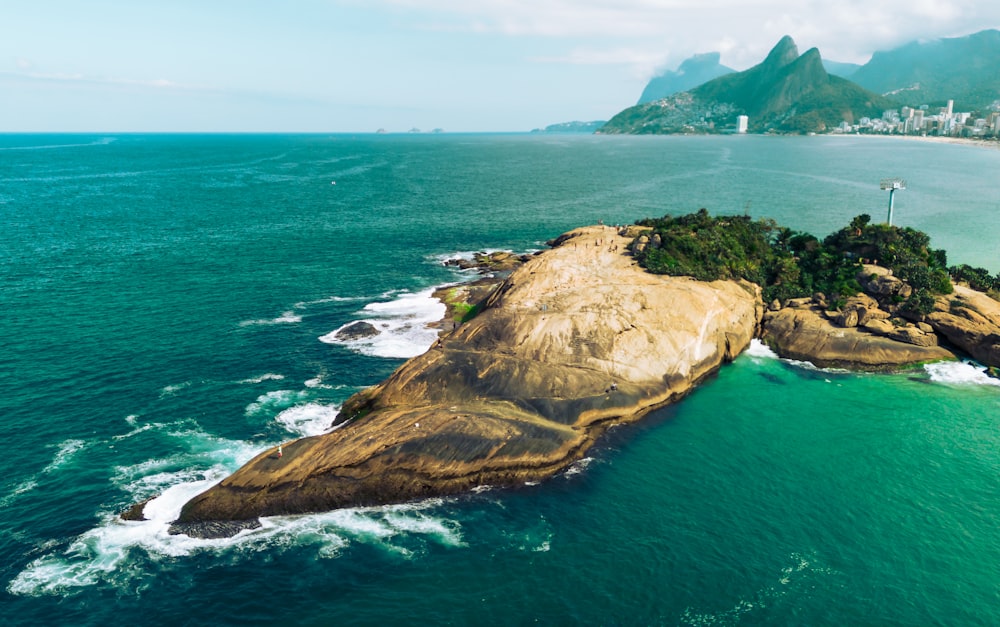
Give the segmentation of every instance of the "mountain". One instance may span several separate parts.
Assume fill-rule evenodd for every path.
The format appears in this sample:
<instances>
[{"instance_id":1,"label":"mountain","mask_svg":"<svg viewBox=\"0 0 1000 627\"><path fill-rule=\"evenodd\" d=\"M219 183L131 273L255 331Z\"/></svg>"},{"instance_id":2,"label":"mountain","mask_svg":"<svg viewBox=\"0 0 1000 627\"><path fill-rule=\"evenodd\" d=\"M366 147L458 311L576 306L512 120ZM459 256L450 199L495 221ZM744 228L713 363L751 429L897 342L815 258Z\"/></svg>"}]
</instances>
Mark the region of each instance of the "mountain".
<instances>
[{"instance_id":1,"label":"mountain","mask_svg":"<svg viewBox=\"0 0 1000 627\"><path fill-rule=\"evenodd\" d=\"M832 61L824 59L823 61L823 65L827 72L832 75L847 79L852 79L853 76L862 66L858 64Z\"/></svg>"},{"instance_id":2,"label":"mountain","mask_svg":"<svg viewBox=\"0 0 1000 627\"><path fill-rule=\"evenodd\" d=\"M637 103L642 104L668 97L676 93L689 90L717 77L733 73L732 69L720 64L720 52L711 52L693 56L683 61L676 71L666 71L651 79L643 91Z\"/></svg>"},{"instance_id":3,"label":"mountain","mask_svg":"<svg viewBox=\"0 0 1000 627\"><path fill-rule=\"evenodd\" d=\"M910 43L890 51L878 52L852 76L852 80L869 90L888 95L904 104L918 106L923 104L942 105L949 99L954 100L956 109L967 110L983 110L1000 98L1000 30L986 30L968 36Z\"/></svg>"},{"instance_id":4,"label":"mountain","mask_svg":"<svg viewBox=\"0 0 1000 627\"><path fill-rule=\"evenodd\" d=\"M881 116L883 109L896 108L895 102L870 92L847 80L830 74L824 69L819 51L814 48L801 55L791 37L785 36L771 51L763 62L745 71L719 77L689 91L676 94L669 98L628 108L615 116L601 129L601 133L651 133L714 132L734 127L738 116L749 116L749 130L757 132L824 132L845 121L852 122L862 117Z\"/></svg>"}]
</instances>

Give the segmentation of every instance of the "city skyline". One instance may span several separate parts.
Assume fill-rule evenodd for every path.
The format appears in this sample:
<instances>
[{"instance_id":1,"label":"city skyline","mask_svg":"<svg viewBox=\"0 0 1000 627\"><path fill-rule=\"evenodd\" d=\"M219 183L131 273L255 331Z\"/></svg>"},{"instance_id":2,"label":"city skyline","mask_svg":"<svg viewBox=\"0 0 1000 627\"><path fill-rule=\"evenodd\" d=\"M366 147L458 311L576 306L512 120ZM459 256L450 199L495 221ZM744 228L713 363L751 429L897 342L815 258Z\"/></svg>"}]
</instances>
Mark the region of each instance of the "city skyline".
<instances>
[{"instance_id":1,"label":"city skyline","mask_svg":"<svg viewBox=\"0 0 1000 627\"><path fill-rule=\"evenodd\" d=\"M562 0L491 0L475 3L403 0L306 0L278 5L262 2L178 2L156 6L100 1L83 5L72 2L9 0L0 9L0 132L363 132L442 128L448 131L525 131L561 121L607 119L635 102L644 85L658 70L674 68L691 54L719 50L723 63L741 71L759 62L780 37L791 34L802 50L818 46L825 59L863 64L873 53L916 40L965 35L1000 26L1000 7L978 2L887 2L875 7L852 0L835 5L767 0L744 3L728 0L694 3L687 0L582 0L571 5Z\"/></svg>"}]
</instances>

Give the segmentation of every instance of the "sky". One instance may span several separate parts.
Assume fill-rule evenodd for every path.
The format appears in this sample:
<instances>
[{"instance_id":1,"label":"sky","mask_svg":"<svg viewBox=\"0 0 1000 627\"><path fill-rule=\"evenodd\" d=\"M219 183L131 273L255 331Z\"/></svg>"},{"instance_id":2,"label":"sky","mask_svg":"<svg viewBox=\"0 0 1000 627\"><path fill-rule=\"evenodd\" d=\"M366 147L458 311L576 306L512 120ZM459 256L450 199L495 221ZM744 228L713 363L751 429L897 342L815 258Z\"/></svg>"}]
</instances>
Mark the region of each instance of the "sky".
<instances>
[{"instance_id":1,"label":"sky","mask_svg":"<svg viewBox=\"0 0 1000 627\"><path fill-rule=\"evenodd\" d=\"M741 71L761 61L783 35L792 35L801 52L817 46L825 59L864 64L876 50L887 50L910 41L960 36L1000 26L1000 2L989 0L553 0L0 0L0 132L359 132L445 129L449 132L518 132L570 120L605 120L636 102L649 78L697 53L720 51L723 64Z\"/></svg>"}]
</instances>

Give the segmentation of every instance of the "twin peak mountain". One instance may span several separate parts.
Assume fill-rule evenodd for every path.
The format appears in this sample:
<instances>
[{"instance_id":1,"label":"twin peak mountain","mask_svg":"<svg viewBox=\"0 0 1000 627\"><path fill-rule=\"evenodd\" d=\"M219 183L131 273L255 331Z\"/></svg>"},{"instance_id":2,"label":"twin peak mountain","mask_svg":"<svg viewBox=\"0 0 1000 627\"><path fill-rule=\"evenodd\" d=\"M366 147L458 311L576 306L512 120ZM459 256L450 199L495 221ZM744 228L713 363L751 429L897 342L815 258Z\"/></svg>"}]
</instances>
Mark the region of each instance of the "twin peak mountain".
<instances>
[{"instance_id":1,"label":"twin peak mountain","mask_svg":"<svg viewBox=\"0 0 1000 627\"><path fill-rule=\"evenodd\" d=\"M616 115L599 131L604 134L639 134L715 132L735 126L739 115L749 116L749 131L792 133L825 132L844 122L853 123L863 117L880 117L884 110L895 108L895 103L848 80L829 74L825 69L818 49L813 48L800 55L793 39L785 35L761 63L745 71L718 76L692 89L658 100L633 106Z\"/></svg>"}]
</instances>

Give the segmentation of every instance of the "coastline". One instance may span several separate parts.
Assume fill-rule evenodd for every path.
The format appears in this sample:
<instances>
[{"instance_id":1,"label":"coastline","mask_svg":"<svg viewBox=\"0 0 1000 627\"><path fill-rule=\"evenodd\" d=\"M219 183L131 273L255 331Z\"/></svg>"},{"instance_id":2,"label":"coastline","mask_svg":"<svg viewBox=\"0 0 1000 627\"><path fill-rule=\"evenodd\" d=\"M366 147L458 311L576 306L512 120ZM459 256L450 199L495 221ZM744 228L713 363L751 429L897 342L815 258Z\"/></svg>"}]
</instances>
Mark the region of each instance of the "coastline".
<instances>
[{"instance_id":1,"label":"coastline","mask_svg":"<svg viewBox=\"0 0 1000 627\"><path fill-rule=\"evenodd\" d=\"M753 339L763 339L779 356L857 370L892 371L924 363L957 358L953 346L988 364L1000 362L1000 308L964 291L938 302L936 311L917 323L899 317L892 298L910 287L877 266L865 266L864 292L880 296L883 302L859 293L842 310L829 311L821 295L764 306L760 287L742 280L701 281L646 272L630 252L638 227L618 228L600 225L577 228L551 241L549 251L519 259L506 276L441 287L434 294L446 304L445 319L437 325L439 337L427 351L405 362L386 380L345 400L331 432L286 443L283 451L265 450L224 481L186 503L170 532L202 537L230 536L265 516L312 513L348 507L381 505L466 492L479 486L512 487L549 478L584 456L610 425L635 422L654 410L683 398L707 377L742 353Z\"/></svg>"},{"instance_id":2,"label":"coastline","mask_svg":"<svg viewBox=\"0 0 1000 627\"><path fill-rule=\"evenodd\" d=\"M862 133L827 133L822 136L831 137L856 138L881 138L932 143L971 146L995 150L1000 150L1000 139L963 138L957 137L924 136L918 135L884 134Z\"/></svg>"}]
</instances>

